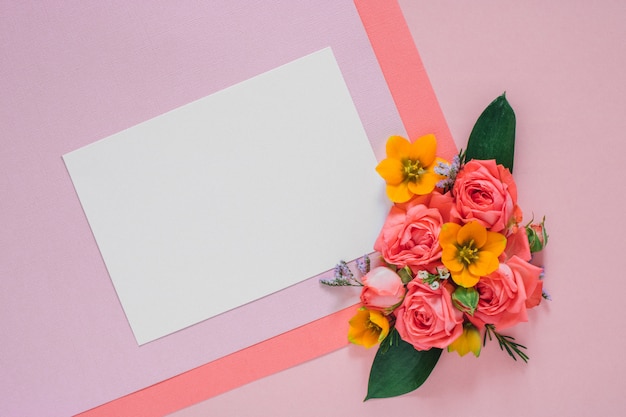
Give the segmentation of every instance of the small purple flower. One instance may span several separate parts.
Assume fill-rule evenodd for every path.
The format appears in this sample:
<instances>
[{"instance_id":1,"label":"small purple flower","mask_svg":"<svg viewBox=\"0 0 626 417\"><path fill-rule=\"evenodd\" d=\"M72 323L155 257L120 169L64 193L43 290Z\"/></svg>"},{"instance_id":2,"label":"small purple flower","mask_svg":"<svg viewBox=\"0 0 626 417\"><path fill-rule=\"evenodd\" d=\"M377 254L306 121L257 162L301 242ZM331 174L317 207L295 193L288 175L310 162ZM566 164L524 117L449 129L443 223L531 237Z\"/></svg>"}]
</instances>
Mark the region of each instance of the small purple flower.
<instances>
[{"instance_id":1,"label":"small purple flower","mask_svg":"<svg viewBox=\"0 0 626 417\"><path fill-rule=\"evenodd\" d=\"M460 156L456 155L453 159L452 163L438 162L438 163L434 170L438 175L445 176L446 178L439 181L436 186L445 190L448 190L452 188L456 179L456 177L461 167Z\"/></svg>"},{"instance_id":2,"label":"small purple flower","mask_svg":"<svg viewBox=\"0 0 626 417\"><path fill-rule=\"evenodd\" d=\"M357 268L362 275L363 275L367 274L370 270L371 263L368 255L367 254L363 256L363 257L356 260L356 264Z\"/></svg>"}]
</instances>

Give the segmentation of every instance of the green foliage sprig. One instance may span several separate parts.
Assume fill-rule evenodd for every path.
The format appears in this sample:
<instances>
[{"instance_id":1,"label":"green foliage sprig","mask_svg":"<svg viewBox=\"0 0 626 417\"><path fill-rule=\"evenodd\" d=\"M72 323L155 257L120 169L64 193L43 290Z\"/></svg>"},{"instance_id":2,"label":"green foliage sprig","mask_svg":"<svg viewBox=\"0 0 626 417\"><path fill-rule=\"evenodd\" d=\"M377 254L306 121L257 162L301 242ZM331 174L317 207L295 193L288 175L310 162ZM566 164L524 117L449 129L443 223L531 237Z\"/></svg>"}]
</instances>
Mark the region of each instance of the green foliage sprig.
<instances>
[{"instance_id":1,"label":"green foliage sprig","mask_svg":"<svg viewBox=\"0 0 626 417\"><path fill-rule=\"evenodd\" d=\"M529 356L523 351L520 349L527 349L527 347L515 342L513 337L500 334L495 330L495 326L488 323L485 327L485 333L483 339L483 346L485 346L488 337L490 342L492 339L492 333L498 342L501 350L506 351L516 362L517 360L516 355L526 363L528 362Z\"/></svg>"}]
</instances>

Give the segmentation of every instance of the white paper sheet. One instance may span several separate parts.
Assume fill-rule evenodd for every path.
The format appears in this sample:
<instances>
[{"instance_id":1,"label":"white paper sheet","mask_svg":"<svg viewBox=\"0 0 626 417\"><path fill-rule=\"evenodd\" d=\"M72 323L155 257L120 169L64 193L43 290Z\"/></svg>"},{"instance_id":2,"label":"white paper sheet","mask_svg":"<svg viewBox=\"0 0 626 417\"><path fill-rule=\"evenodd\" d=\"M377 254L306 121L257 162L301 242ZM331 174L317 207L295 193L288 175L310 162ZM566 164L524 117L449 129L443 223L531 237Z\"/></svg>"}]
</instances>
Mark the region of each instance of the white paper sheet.
<instances>
[{"instance_id":1,"label":"white paper sheet","mask_svg":"<svg viewBox=\"0 0 626 417\"><path fill-rule=\"evenodd\" d=\"M333 267L339 259L353 259L370 251L388 210L382 181L375 172L376 161L333 54L330 47L282 66L65 155L64 159L109 273L138 343L146 343L280 290Z\"/></svg>"}]
</instances>

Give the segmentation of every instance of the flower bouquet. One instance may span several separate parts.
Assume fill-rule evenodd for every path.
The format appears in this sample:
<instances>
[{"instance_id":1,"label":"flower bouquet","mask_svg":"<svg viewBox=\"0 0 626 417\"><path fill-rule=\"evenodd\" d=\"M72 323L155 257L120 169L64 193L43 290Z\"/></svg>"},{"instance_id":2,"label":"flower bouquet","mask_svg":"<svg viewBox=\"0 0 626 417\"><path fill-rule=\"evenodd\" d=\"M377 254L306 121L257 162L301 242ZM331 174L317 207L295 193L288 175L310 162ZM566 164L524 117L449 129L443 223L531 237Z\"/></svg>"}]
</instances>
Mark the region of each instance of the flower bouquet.
<instances>
[{"instance_id":1,"label":"flower bouquet","mask_svg":"<svg viewBox=\"0 0 626 417\"><path fill-rule=\"evenodd\" d=\"M374 246L382 259L375 259L377 266L372 267L368 255L356 262L359 273L355 275L345 262L340 262L335 269L334 278L321 280L323 284L334 286L361 286L361 306L349 323L348 340L368 348L379 345L371 370L366 399L391 397L414 391L426 381L444 349L463 356L470 352L478 357L487 340L497 340L500 347L515 360L527 361L526 347L499 332L528 319L527 310L538 305L543 298L549 298L542 285L543 269L530 263L533 253L542 250L548 239L543 222L522 225L522 211L518 205L516 185L512 175L515 137L515 116L504 94L491 103L480 116L470 135L467 148L449 162L437 156L435 135L429 134L411 142L399 136L390 137L386 145L386 158L375 168L386 182L386 192L393 204Z\"/></svg>"}]
</instances>

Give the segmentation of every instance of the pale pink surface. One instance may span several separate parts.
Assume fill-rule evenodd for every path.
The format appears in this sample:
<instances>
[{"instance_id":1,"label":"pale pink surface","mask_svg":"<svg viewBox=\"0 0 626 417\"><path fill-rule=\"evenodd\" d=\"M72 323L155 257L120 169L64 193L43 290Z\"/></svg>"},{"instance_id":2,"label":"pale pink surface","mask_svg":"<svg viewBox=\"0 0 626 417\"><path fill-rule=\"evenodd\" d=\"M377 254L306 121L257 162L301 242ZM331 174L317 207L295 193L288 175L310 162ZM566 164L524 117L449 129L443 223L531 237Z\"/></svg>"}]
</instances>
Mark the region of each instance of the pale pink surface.
<instances>
[{"instance_id":1,"label":"pale pink surface","mask_svg":"<svg viewBox=\"0 0 626 417\"><path fill-rule=\"evenodd\" d=\"M485 347L479 359L444 353L435 371L420 390L399 398L363 402L373 351L352 346L230 392L177 413L175 417L222 416L368 416L391 415L449 416L453 415L510 416L621 416L626 414L623 380L626 369L621 350L626 338L622 307L626 284L615 261L622 259L625 248L621 232L626 228L620 155L626 154L623 136L626 131L626 85L622 71L626 64L626 26L626 4L618 1L595 3L580 1L541 2L483 1L473 2L400 0L405 15L457 145L464 146L472 126L482 109L505 89L518 117L518 141L514 174L518 185L519 202L527 218L546 216L551 241L542 257L546 268L545 287L555 300L529 311L529 321L508 331L529 347L530 363L515 363L493 343Z\"/></svg>"},{"instance_id":2,"label":"pale pink surface","mask_svg":"<svg viewBox=\"0 0 626 417\"><path fill-rule=\"evenodd\" d=\"M1 202L0 273L3 288L0 292L0 416L68 416L133 392L357 302L359 291L333 295L315 279L138 348L128 325L62 161L63 154L128 127L327 46L331 45L377 155L383 155L386 136L405 133L352 1L331 0L318 2L285 2L271 6L257 2L101 2L54 3L2 2L0 16L0 115L2 122L0 177Z\"/></svg>"},{"instance_id":3,"label":"pale pink surface","mask_svg":"<svg viewBox=\"0 0 626 417\"><path fill-rule=\"evenodd\" d=\"M531 362L527 365L514 363L491 344L478 359L446 355L421 391L396 399L362 403L373 351L351 347L246 386L179 413L186 416L307 415L406 415L409 409L420 415L452 415L469 409L483 415L569 415L623 415L626 409L621 387L625 367L619 347L626 341L619 296L626 286L611 266L625 248L618 234L624 227L618 154L624 154L626 88L623 78L626 10L619 1L592 6L580 1L553 5L487 1L464 6L456 2L401 1L423 59L457 143L463 146L475 119L484 106L504 89L518 116L518 144L515 175L519 188L519 200L526 213L547 214L551 240L544 258L548 274L546 286L556 300L530 312L530 323L517 326L513 334L530 347ZM112 286L104 279L96 286L80 277L103 274L91 236L71 220L80 214L60 159L49 159L81 144L79 137L93 140L161 112L159 103L167 102L173 107L202 95L201 63L212 60L200 57L183 75L155 60L147 40L186 62L210 29L197 22L186 29L180 22L195 20L178 10L168 12L121 3L106 13L94 6L79 6L64 21L52 10L3 4L1 17L3 148L2 183L3 209L1 322L2 326L2 415L62 415L84 401L87 392L105 396L104 382L114 376L121 392L145 370L153 380L168 361L191 361L204 346L183 351L174 345L204 342L201 334L176 335L177 342L143 350L144 361L134 349L129 328L120 336L125 320L121 311L107 306L117 303ZM113 32L121 28L141 39L144 49L118 51ZM370 134L385 136L383 116L366 126ZM120 67L121 58L145 62L136 68ZM52 29L70 24L63 31L71 43L59 38ZM73 45L82 46L81 56L67 56ZM182 36L191 37L189 43L175 42ZM155 80L165 89L152 91ZM88 251L88 259L76 262Z\"/></svg>"},{"instance_id":4,"label":"pale pink surface","mask_svg":"<svg viewBox=\"0 0 626 417\"><path fill-rule=\"evenodd\" d=\"M339 312L233 354L109 403L80 415L99 416L119 415L155 417L183 408L260 378L291 367L310 359L318 357L347 345L346 326L355 306L352 306ZM449 158L457 151L427 77L400 8L395 0L378 1L360 0L355 3L402 120L408 132L432 131L437 132L440 151ZM413 75L409 76L402 70L411 66ZM294 341L298 341L295 349L288 346ZM305 296L311 296L315 293L306 291ZM320 302L309 297L311 303ZM420 118L411 117L419 112ZM325 338L318 338L323 331ZM393 51L387 48L393 44Z\"/></svg>"}]
</instances>

